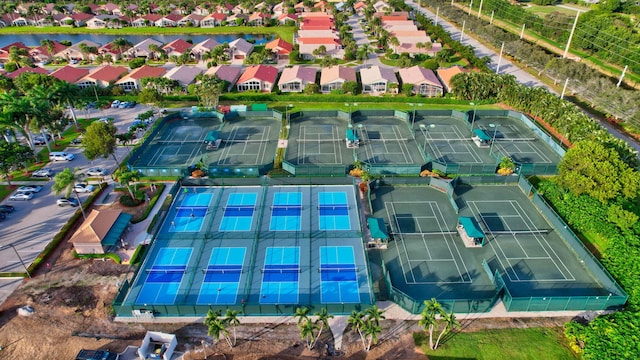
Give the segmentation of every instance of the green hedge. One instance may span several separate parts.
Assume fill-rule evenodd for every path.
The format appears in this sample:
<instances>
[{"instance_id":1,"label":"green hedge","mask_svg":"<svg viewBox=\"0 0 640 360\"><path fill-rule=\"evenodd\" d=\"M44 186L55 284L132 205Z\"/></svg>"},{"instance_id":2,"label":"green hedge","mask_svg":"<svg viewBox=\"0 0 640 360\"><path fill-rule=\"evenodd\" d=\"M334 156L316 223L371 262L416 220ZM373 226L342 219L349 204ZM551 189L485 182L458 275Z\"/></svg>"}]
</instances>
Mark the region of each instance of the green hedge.
<instances>
[{"instance_id":1,"label":"green hedge","mask_svg":"<svg viewBox=\"0 0 640 360\"><path fill-rule=\"evenodd\" d=\"M74 249L73 255L75 258L80 259L99 259L97 258L105 259L109 259L113 260L116 264L121 264L122 261L119 255L114 253L94 254L78 254Z\"/></svg>"},{"instance_id":2,"label":"green hedge","mask_svg":"<svg viewBox=\"0 0 640 360\"><path fill-rule=\"evenodd\" d=\"M351 102L360 102L365 103L369 102L374 103L385 102L400 103L415 102L425 104L451 104L468 105L469 101L465 100L460 100L449 98L432 98L414 97L396 96L382 97L345 95L325 94L315 94L311 95L303 94L288 94L262 93L227 93L220 96L220 101L258 102L256 101L291 102L334 102L338 103Z\"/></svg>"},{"instance_id":3,"label":"green hedge","mask_svg":"<svg viewBox=\"0 0 640 360\"><path fill-rule=\"evenodd\" d=\"M140 222L146 219L158 200L163 191L165 187L165 184L159 184L155 187L157 188L156 192L152 198L150 200L149 204L140 218L136 218L131 220L131 223L135 224Z\"/></svg>"},{"instance_id":4,"label":"green hedge","mask_svg":"<svg viewBox=\"0 0 640 360\"><path fill-rule=\"evenodd\" d=\"M138 245L131 257L129 263L130 261L130 265L137 265L144 258L144 254L145 254L148 247L143 244L139 244L141 245Z\"/></svg>"},{"instance_id":5,"label":"green hedge","mask_svg":"<svg viewBox=\"0 0 640 360\"><path fill-rule=\"evenodd\" d=\"M28 268L28 273L34 273L49 255L53 251L54 251L65 238L71 230L78 219L83 216L79 208L70 218L57 234L52 239L38 256L33 261ZM89 208L97 197L100 196L106 187L106 183L100 185L100 190L93 192L87 199L82 206L85 211Z\"/></svg>"}]
</instances>

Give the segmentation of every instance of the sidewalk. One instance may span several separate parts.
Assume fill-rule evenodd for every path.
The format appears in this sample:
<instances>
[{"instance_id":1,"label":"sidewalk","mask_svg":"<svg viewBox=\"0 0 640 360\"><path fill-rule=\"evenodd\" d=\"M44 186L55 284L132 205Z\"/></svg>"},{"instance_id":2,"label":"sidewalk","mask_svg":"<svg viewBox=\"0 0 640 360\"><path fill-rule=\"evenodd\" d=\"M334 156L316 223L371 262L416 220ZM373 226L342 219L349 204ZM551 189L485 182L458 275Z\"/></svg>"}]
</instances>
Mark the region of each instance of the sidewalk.
<instances>
[{"instance_id":1,"label":"sidewalk","mask_svg":"<svg viewBox=\"0 0 640 360\"><path fill-rule=\"evenodd\" d=\"M122 258L123 263L128 261L139 244L148 243L151 241L152 234L147 233L147 228L155 216L159 211L174 183L164 183L165 186L156 203L146 219L136 224L131 224L125 232L122 237L126 246L125 248L120 248L116 253ZM113 183L108 185L112 188L106 190L103 199L107 198L111 201L111 193L106 192L113 190Z\"/></svg>"}]
</instances>

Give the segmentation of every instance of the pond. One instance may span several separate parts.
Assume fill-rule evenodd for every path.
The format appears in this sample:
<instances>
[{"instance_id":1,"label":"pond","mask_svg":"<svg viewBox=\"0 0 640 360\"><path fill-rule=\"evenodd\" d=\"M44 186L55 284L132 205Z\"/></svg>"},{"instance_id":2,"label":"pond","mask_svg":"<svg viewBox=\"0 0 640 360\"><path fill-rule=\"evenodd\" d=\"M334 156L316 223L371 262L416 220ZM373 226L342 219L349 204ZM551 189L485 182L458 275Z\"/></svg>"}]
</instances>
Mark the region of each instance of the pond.
<instances>
[{"instance_id":1,"label":"pond","mask_svg":"<svg viewBox=\"0 0 640 360\"><path fill-rule=\"evenodd\" d=\"M219 43L230 42L239 38L243 38L247 40L254 39L256 45L261 45L273 39L273 35L251 34L222 34L208 35L200 34L170 35L155 35L151 36L143 35L114 35L92 34L23 34L15 35L11 35L0 35L0 47L6 46L14 42L19 41L30 47L40 46L41 41L46 39L58 41L69 40L74 44L84 40L89 40L103 45L108 43L119 37L125 38L133 44L138 43L148 38L152 38L165 44L170 42L179 38L186 40L190 40L195 44L211 37Z\"/></svg>"}]
</instances>

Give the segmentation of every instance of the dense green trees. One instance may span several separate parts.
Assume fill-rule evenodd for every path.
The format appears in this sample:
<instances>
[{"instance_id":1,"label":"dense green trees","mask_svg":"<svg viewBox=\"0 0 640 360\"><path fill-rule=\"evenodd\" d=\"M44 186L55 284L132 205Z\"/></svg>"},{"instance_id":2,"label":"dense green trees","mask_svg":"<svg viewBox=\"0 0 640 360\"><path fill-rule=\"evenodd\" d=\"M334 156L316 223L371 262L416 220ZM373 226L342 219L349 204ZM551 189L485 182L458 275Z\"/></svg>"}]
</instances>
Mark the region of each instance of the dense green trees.
<instances>
[{"instance_id":1,"label":"dense green trees","mask_svg":"<svg viewBox=\"0 0 640 360\"><path fill-rule=\"evenodd\" d=\"M93 160L100 156L105 158L111 155L117 163L118 161L115 155L117 139L115 135L117 128L111 123L107 123L100 121L95 121L87 127L82 141L83 149L83 153L88 160Z\"/></svg>"}]
</instances>

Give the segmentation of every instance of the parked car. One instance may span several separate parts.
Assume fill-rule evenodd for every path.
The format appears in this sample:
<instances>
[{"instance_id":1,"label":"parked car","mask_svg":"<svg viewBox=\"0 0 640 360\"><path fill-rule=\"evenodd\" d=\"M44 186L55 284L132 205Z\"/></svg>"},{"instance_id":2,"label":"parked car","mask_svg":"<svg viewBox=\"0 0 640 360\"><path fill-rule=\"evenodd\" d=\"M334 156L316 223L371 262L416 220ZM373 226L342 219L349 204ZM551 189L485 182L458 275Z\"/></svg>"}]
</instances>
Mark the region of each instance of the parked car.
<instances>
[{"instance_id":1,"label":"parked car","mask_svg":"<svg viewBox=\"0 0 640 360\"><path fill-rule=\"evenodd\" d=\"M16 193L10 196L10 200L15 201L23 201L30 200L34 197L34 193L30 192L16 192Z\"/></svg>"},{"instance_id":2,"label":"parked car","mask_svg":"<svg viewBox=\"0 0 640 360\"><path fill-rule=\"evenodd\" d=\"M63 198L65 197L59 199L58 198L56 202L59 207L63 207L67 206L76 207L79 205L78 200L74 198Z\"/></svg>"},{"instance_id":3,"label":"parked car","mask_svg":"<svg viewBox=\"0 0 640 360\"><path fill-rule=\"evenodd\" d=\"M77 145L81 144L82 140L81 137L79 137L74 139L70 142L72 143L70 144Z\"/></svg>"},{"instance_id":4,"label":"parked car","mask_svg":"<svg viewBox=\"0 0 640 360\"><path fill-rule=\"evenodd\" d=\"M130 101L132 102L128 102L127 108L134 108L137 104L137 102L135 101Z\"/></svg>"},{"instance_id":5,"label":"parked car","mask_svg":"<svg viewBox=\"0 0 640 360\"><path fill-rule=\"evenodd\" d=\"M0 213L11 213L15 211L15 210L14 206L10 205L0 205Z\"/></svg>"},{"instance_id":6,"label":"parked car","mask_svg":"<svg viewBox=\"0 0 640 360\"><path fill-rule=\"evenodd\" d=\"M107 174L107 170L103 168L98 167L94 167L87 170L86 174L89 176L104 176Z\"/></svg>"},{"instance_id":7,"label":"parked car","mask_svg":"<svg viewBox=\"0 0 640 360\"><path fill-rule=\"evenodd\" d=\"M53 161L72 161L75 157L74 155L69 153L63 152L51 152L49 155L49 159Z\"/></svg>"},{"instance_id":8,"label":"parked car","mask_svg":"<svg viewBox=\"0 0 640 360\"><path fill-rule=\"evenodd\" d=\"M37 193L41 191L42 190L42 186L38 185L24 185L26 186L22 186L17 189L17 192L30 192Z\"/></svg>"},{"instance_id":9,"label":"parked car","mask_svg":"<svg viewBox=\"0 0 640 360\"><path fill-rule=\"evenodd\" d=\"M118 107L119 108L124 109L122 108L127 108L129 104L129 103L125 101L126 102L121 102Z\"/></svg>"},{"instance_id":10,"label":"parked car","mask_svg":"<svg viewBox=\"0 0 640 360\"><path fill-rule=\"evenodd\" d=\"M121 102L119 101L121 100L114 100L111 104L111 108L118 108Z\"/></svg>"},{"instance_id":11,"label":"parked car","mask_svg":"<svg viewBox=\"0 0 640 360\"><path fill-rule=\"evenodd\" d=\"M81 184L79 183L74 185L74 191L78 192L79 193L89 193L94 191L95 187L94 185L85 184Z\"/></svg>"},{"instance_id":12,"label":"parked car","mask_svg":"<svg viewBox=\"0 0 640 360\"><path fill-rule=\"evenodd\" d=\"M52 137L48 134L46 136L46 140L45 142L45 137L41 135L34 137L34 145L45 145L46 143L46 141L52 141Z\"/></svg>"},{"instance_id":13,"label":"parked car","mask_svg":"<svg viewBox=\"0 0 640 360\"><path fill-rule=\"evenodd\" d=\"M32 177L46 177L48 178L53 176L54 172L50 169L43 168L35 171L32 173Z\"/></svg>"}]
</instances>

